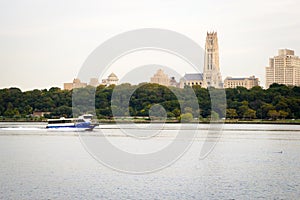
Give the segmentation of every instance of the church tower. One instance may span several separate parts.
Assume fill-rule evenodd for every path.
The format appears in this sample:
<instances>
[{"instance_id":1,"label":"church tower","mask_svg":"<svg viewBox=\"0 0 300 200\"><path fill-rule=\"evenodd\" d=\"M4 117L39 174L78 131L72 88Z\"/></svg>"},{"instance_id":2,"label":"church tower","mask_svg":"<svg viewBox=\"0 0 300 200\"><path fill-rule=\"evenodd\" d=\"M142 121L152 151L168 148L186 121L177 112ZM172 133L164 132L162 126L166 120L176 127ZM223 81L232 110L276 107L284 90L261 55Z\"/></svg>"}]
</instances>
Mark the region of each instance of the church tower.
<instances>
[{"instance_id":1,"label":"church tower","mask_svg":"<svg viewBox=\"0 0 300 200\"><path fill-rule=\"evenodd\" d=\"M219 61L219 52L218 43L217 32L213 32L211 33L207 33L205 48L205 57L203 75L208 87L222 88L223 86L222 81L222 77L220 72Z\"/></svg>"}]
</instances>

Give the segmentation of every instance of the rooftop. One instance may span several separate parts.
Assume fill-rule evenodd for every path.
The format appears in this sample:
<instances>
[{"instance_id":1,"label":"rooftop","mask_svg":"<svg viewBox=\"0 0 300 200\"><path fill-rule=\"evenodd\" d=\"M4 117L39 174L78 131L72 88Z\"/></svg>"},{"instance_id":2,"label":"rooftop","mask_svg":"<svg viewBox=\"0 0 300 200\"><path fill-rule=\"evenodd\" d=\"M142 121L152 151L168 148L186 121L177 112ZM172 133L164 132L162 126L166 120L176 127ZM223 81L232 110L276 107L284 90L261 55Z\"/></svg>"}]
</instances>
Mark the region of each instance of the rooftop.
<instances>
[{"instance_id":1,"label":"rooftop","mask_svg":"<svg viewBox=\"0 0 300 200\"><path fill-rule=\"evenodd\" d=\"M226 80L245 80L246 79L250 80L254 80L257 78L255 76L251 76L249 77L240 77L236 78L230 77L226 77L225 81Z\"/></svg>"},{"instance_id":2,"label":"rooftop","mask_svg":"<svg viewBox=\"0 0 300 200\"><path fill-rule=\"evenodd\" d=\"M243 80L247 78L234 78L230 77L225 79L230 80Z\"/></svg>"},{"instance_id":3,"label":"rooftop","mask_svg":"<svg viewBox=\"0 0 300 200\"><path fill-rule=\"evenodd\" d=\"M186 73L183 78L186 80L203 80L203 73Z\"/></svg>"},{"instance_id":4,"label":"rooftop","mask_svg":"<svg viewBox=\"0 0 300 200\"><path fill-rule=\"evenodd\" d=\"M288 49L279 49L278 52L279 57L280 56L293 55L294 55L294 50Z\"/></svg>"},{"instance_id":5,"label":"rooftop","mask_svg":"<svg viewBox=\"0 0 300 200\"><path fill-rule=\"evenodd\" d=\"M118 77L113 73L112 73L107 77Z\"/></svg>"}]
</instances>

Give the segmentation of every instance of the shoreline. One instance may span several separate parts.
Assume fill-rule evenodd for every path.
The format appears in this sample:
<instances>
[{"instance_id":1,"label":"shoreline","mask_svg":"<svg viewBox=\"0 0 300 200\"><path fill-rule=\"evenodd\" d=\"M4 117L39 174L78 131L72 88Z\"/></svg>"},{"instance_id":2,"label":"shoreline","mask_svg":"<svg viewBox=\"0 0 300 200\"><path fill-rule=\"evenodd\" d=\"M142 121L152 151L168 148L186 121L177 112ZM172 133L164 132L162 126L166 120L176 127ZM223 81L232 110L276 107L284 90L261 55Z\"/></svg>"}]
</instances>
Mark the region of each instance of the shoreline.
<instances>
[{"instance_id":1,"label":"shoreline","mask_svg":"<svg viewBox=\"0 0 300 200\"><path fill-rule=\"evenodd\" d=\"M222 121L210 122L209 120L201 121L196 121L184 122L182 123L197 124L207 124L214 123L235 124L275 124L296 125L300 125L300 119L290 120L292 119L287 119L285 120L228 120ZM100 118L97 122L101 124L109 124L122 123L126 124L133 123L146 123L144 124L151 123L160 123L177 124L181 122L178 120L167 120L165 121L161 120L151 121L148 119L119 120L101 119ZM22 119L2 119L1 118L0 123L10 122L8 123L15 123L19 122L24 123L42 123L42 122L46 123L48 119L38 119L34 120Z\"/></svg>"}]
</instances>

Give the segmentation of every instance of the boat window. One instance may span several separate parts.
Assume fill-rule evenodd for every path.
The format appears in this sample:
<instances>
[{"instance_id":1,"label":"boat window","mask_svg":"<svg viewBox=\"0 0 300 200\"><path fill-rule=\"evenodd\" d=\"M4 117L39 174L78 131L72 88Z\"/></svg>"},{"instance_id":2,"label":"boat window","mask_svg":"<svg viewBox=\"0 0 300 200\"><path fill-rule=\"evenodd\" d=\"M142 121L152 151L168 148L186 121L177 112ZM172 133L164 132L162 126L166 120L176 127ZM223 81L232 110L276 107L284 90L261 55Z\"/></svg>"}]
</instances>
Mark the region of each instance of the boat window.
<instances>
[{"instance_id":1,"label":"boat window","mask_svg":"<svg viewBox=\"0 0 300 200\"><path fill-rule=\"evenodd\" d=\"M55 124L68 123L72 123L72 120L67 120L63 119L61 120L54 120L48 121L48 124Z\"/></svg>"},{"instance_id":2,"label":"boat window","mask_svg":"<svg viewBox=\"0 0 300 200\"><path fill-rule=\"evenodd\" d=\"M53 124L64 123L63 120L52 120L47 122L49 123L47 124Z\"/></svg>"}]
</instances>

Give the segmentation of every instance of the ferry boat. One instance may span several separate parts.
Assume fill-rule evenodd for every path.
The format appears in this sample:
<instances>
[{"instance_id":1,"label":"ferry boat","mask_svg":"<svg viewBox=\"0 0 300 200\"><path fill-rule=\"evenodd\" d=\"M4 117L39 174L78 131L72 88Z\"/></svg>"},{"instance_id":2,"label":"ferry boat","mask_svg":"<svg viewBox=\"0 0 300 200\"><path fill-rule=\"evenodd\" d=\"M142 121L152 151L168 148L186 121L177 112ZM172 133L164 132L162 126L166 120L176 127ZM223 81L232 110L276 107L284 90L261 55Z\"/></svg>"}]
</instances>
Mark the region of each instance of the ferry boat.
<instances>
[{"instance_id":1,"label":"ferry boat","mask_svg":"<svg viewBox=\"0 0 300 200\"><path fill-rule=\"evenodd\" d=\"M77 118L66 118L62 117L58 119L49 119L46 127L47 129L64 130L86 131L91 131L98 125L94 123L92 123L92 119L93 115L87 114L85 115L83 115Z\"/></svg>"}]
</instances>

